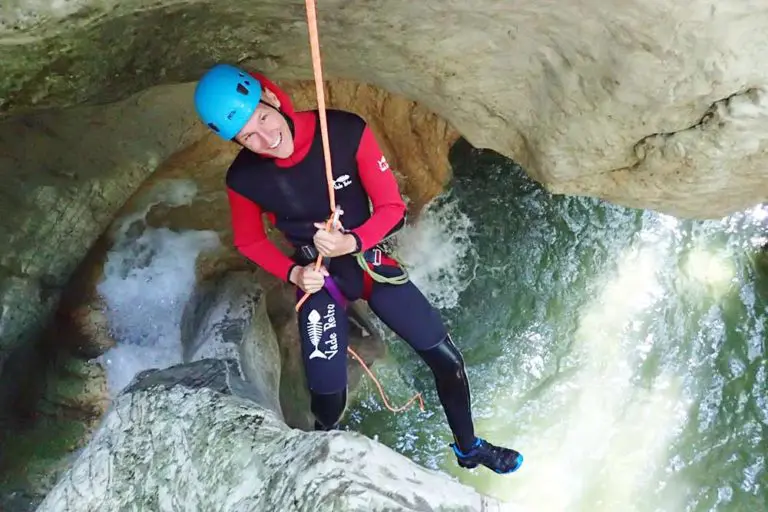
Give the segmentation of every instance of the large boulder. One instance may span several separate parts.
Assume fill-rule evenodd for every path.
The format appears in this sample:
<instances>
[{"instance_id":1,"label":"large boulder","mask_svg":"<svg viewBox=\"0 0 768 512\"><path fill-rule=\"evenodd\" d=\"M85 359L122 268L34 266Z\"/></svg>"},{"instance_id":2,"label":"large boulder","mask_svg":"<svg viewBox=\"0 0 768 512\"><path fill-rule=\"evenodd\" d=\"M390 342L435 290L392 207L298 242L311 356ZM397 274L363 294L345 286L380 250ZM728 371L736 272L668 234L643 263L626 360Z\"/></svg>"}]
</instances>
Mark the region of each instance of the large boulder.
<instances>
[{"instance_id":1,"label":"large boulder","mask_svg":"<svg viewBox=\"0 0 768 512\"><path fill-rule=\"evenodd\" d=\"M256 390L265 392L257 401L283 417L278 395L280 383L281 365L278 343L274 330L267 315L267 309L262 290L252 272L240 271L226 274L217 279L210 279L198 285L184 310L180 326L182 359L186 362L210 358L232 358L238 362L239 370Z\"/></svg>"},{"instance_id":2,"label":"large boulder","mask_svg":"<svg viewBox=\"0 0 768 512\"><path fill-rule=\"evenodd\" d=\"M268 403L258 403L266 393L241 379L236 361L206 359L157 371L142 372L117 398L88 446L39 507L38 512L100 511L105 512L132 509L159 511L210 510L239 512L272 510L291 511L481 511L500 510L500 504L441 474L424 469L399 454L359 434L344 432L305 432L287 427Z\"/></svg>"}]
</instances>

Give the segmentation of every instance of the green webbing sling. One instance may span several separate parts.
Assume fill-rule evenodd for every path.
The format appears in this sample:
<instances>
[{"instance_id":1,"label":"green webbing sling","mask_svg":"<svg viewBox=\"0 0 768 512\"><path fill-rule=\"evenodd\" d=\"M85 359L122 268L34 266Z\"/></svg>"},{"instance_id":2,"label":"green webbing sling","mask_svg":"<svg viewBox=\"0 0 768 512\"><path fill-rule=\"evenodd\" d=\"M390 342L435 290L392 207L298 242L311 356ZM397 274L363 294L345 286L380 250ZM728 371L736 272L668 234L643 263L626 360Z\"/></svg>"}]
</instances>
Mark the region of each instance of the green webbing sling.
<instances>
[{"instance_id":1,"label":"green webbing sling","mask_svg":"<svg viewBox=\"0 0 768 512\"><path fill-rule=\"evenodd\" d=\"M369 267L368 263L365 259L363 251L355 254L356 260L362 269L368 273L375 282L396 285L406 284L409 280L409 275L402 262L396 257L392 255L387 255L397 262L403 272L403 275L392 277L386 277L375 272Z\"/></svg>"}]
</instances>

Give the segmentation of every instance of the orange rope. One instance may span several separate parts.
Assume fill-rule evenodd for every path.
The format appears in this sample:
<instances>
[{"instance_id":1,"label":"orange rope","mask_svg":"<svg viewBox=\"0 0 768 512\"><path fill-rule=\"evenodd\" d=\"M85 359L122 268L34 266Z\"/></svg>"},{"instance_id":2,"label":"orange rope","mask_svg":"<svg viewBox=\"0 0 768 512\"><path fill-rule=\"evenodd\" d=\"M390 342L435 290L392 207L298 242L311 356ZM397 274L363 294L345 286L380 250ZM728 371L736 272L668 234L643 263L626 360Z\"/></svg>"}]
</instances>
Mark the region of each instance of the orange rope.
<instances>
[{"instance_id":1,"label":"orange rope","mask_svg":"<svg viewBox=\"0 0 768 512\"><path fill-rule=\"evenodd\" d=\"M331 209L331 217L336 210L334 183L332 171L330 149L328 139L327 121L325 107L325 99L319 43L316 12L314 0L306 0L306 4L312 60L320 120L323 148L325 160L326 172ZM297 312L303 304L309 298L309 293L307 291L295 307ZM319 270L323 256L318 255L315 264L315 271ZM326 225L326 230L331 231L332 219L329 219Z\"/></svg>"},{"instance_id":2,"label":"orange rope","mask_svg":"<svg viewBox=\"0 0 768 512\"><path fill-rule=\"evenodd\" d=\"M305 0L306 6L312 59L322 138L331 210L331 215L326 224L326 230L331 231L333 218L337 208L335 197L334 182L331 164L331 156L328 138L328 133L325 106L325 98L319 42L315 4L315 0ZM424 412L424 403L421 393L416 393L404 406L397 408L392 408L381 385L361 357L348 347L348 351L361 365L373 381L377 387L386 407L393 412L399 412L408 408L414 401L419 400L420 411ZM310 294L306 292L296 306L297 312ZM315 271L321 267L322 256L318 255L315 265Z\"/></svg>"},{"instance_id":3,"label":"orange rope","mask_svg":"<svg viewBox=\"0 0 768 512\"><path fill-rule=\"evenodd\" d=\"M381 385L359 355L354 352L351 348L348 348L349 353L358 361L371 378L377 387L386 407L393 412L399 412L408 408L415 400L419 400L419 407L422 412L424 412L424 402L421 393L418 393L411 398L406 404L398 408L393 408L388 401Z\"/></svg>"}]
</instances>

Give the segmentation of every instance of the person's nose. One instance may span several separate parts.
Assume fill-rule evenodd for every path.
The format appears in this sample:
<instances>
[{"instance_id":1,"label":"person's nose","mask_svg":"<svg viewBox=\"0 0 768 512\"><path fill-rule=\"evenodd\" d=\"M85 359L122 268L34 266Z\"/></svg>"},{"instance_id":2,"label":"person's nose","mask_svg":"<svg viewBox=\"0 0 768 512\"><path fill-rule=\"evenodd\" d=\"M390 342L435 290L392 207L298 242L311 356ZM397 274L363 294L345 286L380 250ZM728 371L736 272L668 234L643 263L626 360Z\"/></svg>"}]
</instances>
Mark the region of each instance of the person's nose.
<instances>
[{"instance_id":1,"label":"person's nose","mask_svg":"<svg viewBox=\"0 0 768 512\"><path fill-rule=\"evenodd\" d=\"M274 142L274 138L272 134L272 130L264 126L260 126L255 129L255 134L258 138L261 145L265 147L270 146Z\"/></svg>"}]
</instances>

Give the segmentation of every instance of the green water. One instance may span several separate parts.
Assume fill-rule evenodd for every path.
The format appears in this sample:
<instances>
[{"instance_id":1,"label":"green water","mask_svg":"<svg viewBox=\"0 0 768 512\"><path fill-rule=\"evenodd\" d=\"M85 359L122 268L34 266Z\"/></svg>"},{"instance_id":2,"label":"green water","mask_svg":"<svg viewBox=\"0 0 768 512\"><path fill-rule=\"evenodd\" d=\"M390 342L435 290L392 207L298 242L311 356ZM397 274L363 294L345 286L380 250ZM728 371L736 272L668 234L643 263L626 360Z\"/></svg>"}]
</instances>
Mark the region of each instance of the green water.
<instances>
[{"instance_id":1,"label":"green water","mask_svg":"<svg viewBox=\"0 0 768 512\"><path fill-rule=\"evenodd\" d=\"M768 328L768 252L768 206L754 208L718 221L683 221L655 213L622 208L593 199L553 196L536 185L515 165L493 153L473 150L461 142L452 153L455 176L449 194L430 206L421 231L402 247L415 263L414 279L438 304L465 358L473 395L473 407L478 433L492 442L515 447L527 457L521 471L504 477L482 469L468 471L458 468L446 445L451 440L429 371L404 343L393 337L389 358L375 367L394 404L404 403L416 390L425 394L426 412L413 409L396 416L383 408L375 388L367 382L348 412L345 427L367 434L427 467L442 470L481 491L506 501L509 510L576 511L768 511L768 419L766 335ZM454 233L436 231L450 222Z\"/></svg>"}]
</instances>

